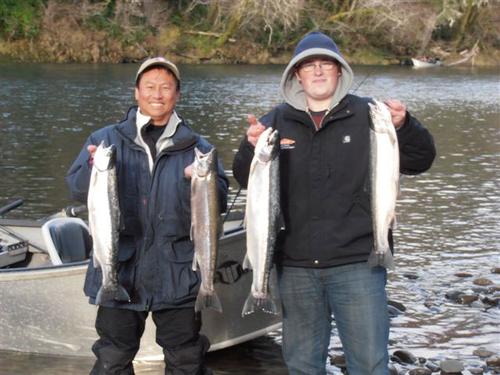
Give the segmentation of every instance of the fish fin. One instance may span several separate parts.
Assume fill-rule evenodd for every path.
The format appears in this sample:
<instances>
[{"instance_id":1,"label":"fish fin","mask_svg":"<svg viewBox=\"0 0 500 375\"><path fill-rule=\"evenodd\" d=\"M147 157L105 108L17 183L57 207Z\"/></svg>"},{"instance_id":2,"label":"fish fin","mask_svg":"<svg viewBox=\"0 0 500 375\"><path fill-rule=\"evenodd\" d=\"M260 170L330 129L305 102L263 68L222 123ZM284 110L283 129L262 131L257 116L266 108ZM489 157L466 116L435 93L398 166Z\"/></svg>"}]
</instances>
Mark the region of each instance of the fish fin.
<instances>
[{"instance_id":1,"label":"fish fin","mask_svg":"<svg viewBox=\"0 0 500 375\"><path fill-rule=\"evenodd\" d=\"M126 289L123 286L119 285L118 286L118 287L114 297L115 301L124 302L130 302L131 300L130 296Z\"/></svg>"},{"instance_id":2,"label":"fish fin","mask_svg":"<svg viewBox=\"0 0 500 375\"><path fill-rule=\"evenodd\" d=\"M223 312L220 300L218 296L215 291L209 292L204 289L201 286L195 303L195 311L198 312L208 308L212 309L220 313Z\"/></svg>"},{"instance_id":3,"label":"fish fin","mask_svg":"<svg viewBox=\"0 0 500 375\"><path fill-rule=\"evenodd\" d=\"M385 250L382 254L377 254L373 249L368 259L368 264L372 267L381 266L386 268L387 269L394 269L394 262L393 255L390 249Z\"/></svg>"},{"instance_id":4,"label":"fish fin","mask_svg":"<svg viewBox=\"0 0 500 375\"><path fill-rule=\"evenodd\" d=\"M245 256L242 267L245 270L250 270L252 269L252 265L247 254L245 254Z\"/></svg>"},{"instance_id":5,"label":"fish fin","mask_svg":"<svg viewBox=\"0 0 500 375\"><path fill-rule=\"evenodd\" d=\"M100 265L99 261L96 256L95 253L95 251L93 251L93 257L92 255L93 260L93 264L94 268L101 268Z\"/></svg>"},{"instance_id":6,"label":"fish fin","mask_svg":"<svg viewBox=\"0 0 500 375\"><path fill-rule=\"evenodd\" d=\"M397 216L395 213L394 216L390 224L390 228L393 230L397 228L397 224L398 224L397 220Z\"/></svg>"},{"instance_id":7,"label":"fish fin","mask_svg":"<svg viewBox=\"0 0 500 375\"><path fill-rule=\"evenodd\" d=\"M255 312L256 310L260 310L266 313L272 314L276 315L279 314L279 310L277 304L275 300L271 295L261 298L257 298L253 296L251 291L245 302L242 312L242 317L250 314Z\"/></svg>"},{"instance_id":8,"label":"fish fin","mask_svg":"<svg viewBox=\"0 0 500 375\"><path fill-rule=\"evenodd\" d=\"M106 288L102 286L101 287L98 292L95 300L97 305L101 305L102 303L115 301L122 302L130 302L131 299L128 293L124 287L119 284L115 290L110 288Z\"/></svg>"},{"instance_id":9,"label":"fish fin","mask_svg":"<svg viewBox=\"0 0 500 375\"><path fill-rule=\"evenodd\" d=\"M196 252L195 253L193 257L192 268L193 271L197 271L198 267L197 269L197 265Z\"/></svg>"},{"instance_id":10,"label":"fish fin","mask_svg":"<svg viewBox=\"0 0 500 375\"><path fill-rule=\"evenodd\" d=\"M255 299L252 294L251 291L245 302L242 312L242 317L243 317L252 313L256 310L254 310L255 304Z\"/></svg>"}]
</instances>

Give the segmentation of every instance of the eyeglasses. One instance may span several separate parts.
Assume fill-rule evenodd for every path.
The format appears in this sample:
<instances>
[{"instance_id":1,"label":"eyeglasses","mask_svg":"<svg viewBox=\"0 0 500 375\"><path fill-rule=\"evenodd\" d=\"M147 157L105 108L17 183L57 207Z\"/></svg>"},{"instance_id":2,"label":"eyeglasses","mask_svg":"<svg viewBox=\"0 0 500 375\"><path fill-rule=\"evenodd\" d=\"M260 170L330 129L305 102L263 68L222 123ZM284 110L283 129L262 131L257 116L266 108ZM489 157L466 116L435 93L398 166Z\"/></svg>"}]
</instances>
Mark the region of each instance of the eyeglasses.
<instances>
[{"instance_id":1,"label":"eyeglasses","mask_svg":"<svg viewBox=\"0 0 500 375\"><path fill-rule=\"evenodd\" d=\"M333 61L322 61L318 63L311 62L302 64L298 67L298 69L308 73L315 71L315 68L318 67L323 71L331 71L335 68L337 64Z\"/></svg>"}]
</instances>

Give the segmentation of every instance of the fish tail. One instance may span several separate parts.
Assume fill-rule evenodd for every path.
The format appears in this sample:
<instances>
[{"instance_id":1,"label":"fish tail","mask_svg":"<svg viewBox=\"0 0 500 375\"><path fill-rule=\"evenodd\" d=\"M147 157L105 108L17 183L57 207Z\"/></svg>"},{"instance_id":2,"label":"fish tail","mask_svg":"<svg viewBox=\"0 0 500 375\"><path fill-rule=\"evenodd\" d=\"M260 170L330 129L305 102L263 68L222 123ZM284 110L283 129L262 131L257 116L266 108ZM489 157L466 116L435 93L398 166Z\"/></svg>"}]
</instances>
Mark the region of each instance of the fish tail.
<instances>
[{"instance_id":1,"label":"fish tail","mask_svg":"<svg viewBox=\"0 0 500 375\"><path fill-rule=\"evenodd\" d=\"M256 310L260 310L275 315L280 314L275 300L271 295L265 297L257 298L251 293L250 293L245 302L242 312L243 317L250 314L255 312Z\"/></svg>"},{"instance_id":2,"label":"fish tail","mask_svg":"<svg viewBox=\"0 0 500 375\"><path fill-rule=\"evenodd\" d=\"M197 265L198 263L196 257L196 252L193 258L192 266L192 270L196 272L198 268Z\"/></svg>"},{"instance_id":3,"label":"fish tail","mask_svg":"<svg viewBox=\"0 0 500 375\"><path fill-rule=\"evenodd\" d=\"M218 296L215 291L215 290L210 292L201 287L200 288L195 304L195 312L201 311L204 309L210 308L222 314L222 308L220 300Z\"/></svg>"},{"instance_id":4,"label":"fish tail","mask_svg":"<svg viewBox=\"0 0 500 375\"><path fill-rule=\"evenodd\" d=\"M253 269L252 265L248 256L248 254L245 254L245 255L242 267L245 270L251 270Z\"/></svg>"},{"instance_id":5,"label":"fish tail","mask_svg":"<svg viewBox=\"0 0 500 375\"><path fill-rule=\"evenodd\" d=\"M96 297L96 304L101 305L102 303L115 301L122 302L130 302L131 299L128 293L124 287L119 284L116 289L110 288L105 288L103 285L99 290Z\"/></svg>"},{"instance_id":6,"label":"fish tail","mask_svg":"<svg viewBox=\"0 0 500 375\"><path fill-rule=\"evenodd\" d=\"M387 269L394 269L394 262L393 255L390 249L388 249L382 253L379 253L374 250L371 253L368 259L368 264L372 267L381 266L386 268Z\"/></svg>"}]
</instances>

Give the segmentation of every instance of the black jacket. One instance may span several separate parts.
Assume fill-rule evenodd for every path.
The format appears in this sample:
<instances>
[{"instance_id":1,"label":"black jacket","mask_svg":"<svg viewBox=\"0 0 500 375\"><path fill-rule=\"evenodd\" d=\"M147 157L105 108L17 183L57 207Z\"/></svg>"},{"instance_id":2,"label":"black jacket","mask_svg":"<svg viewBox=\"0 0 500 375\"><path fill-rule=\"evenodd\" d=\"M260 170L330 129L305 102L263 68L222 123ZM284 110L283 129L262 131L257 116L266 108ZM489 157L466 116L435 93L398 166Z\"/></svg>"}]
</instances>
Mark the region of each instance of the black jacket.
<instances>
[{"instance_id":1,"label":"black jacket","mask_svg":"<svg viewBox=\"0 0 500 375\"><path fill-rule=\"evenodd\" d=\"M280 155L281 193L281 205L285 222L285 230L280 233L277 252L277 263L287 266L312 267L326 267L366 261L373 246L369 181L369 154L370 150L369 129L370 120L368 103L370 99L347 95L325 118L320 130L316 132L312 119L308 113L294 108L287 103L278 106L259 120L265 125L278 129L282 142ZM432 135L408 112L405 124L397 133L400 151L400 169L403 174L418 174L430 168L435 156L435 150ZM234 176L243 187L247 186L249 169L254 148L245 138L242 142L233 162Z\"/></svg>"},{"instance_id":2,"label":"black jacket","mask_svg":"<svg viewBox=\"0 0 500 375\"><path fill-rule=\"evenodd\" d=\"M198 291L200 280L198 273L192 270L193 252L193 244L190 238L191 215L190 200L190 181L184 177L184 168L194 161L194 147L205 153L213 147L208 142L194 132L182 121L178 126L172 138L173 144L160 151L156 158L152 172L150 172L146 150L136 143L137 132L136 125L136 108L132 108L127 114L127 118L120 123L103 128L90 135L78 157L68 171L66 180L73 198L86 204L91 169L88 162L89 155L86 149L89 144L99 145L102 140L108 145L115 144L117 151L117 171L119 198L122 220L119 236L119 281L127 290L132 299L131 303L110 303L109 307L116 307L137 310L158 310L166 308L193 306ZM101 270L94 268L91 260L87 273L84 290L91 303L95 303L95 298L101 284ZM225 210L228 186L228 182L221 164L219 163L218 178L219 198L221 212Z\"/></svg>"}]
</instances>

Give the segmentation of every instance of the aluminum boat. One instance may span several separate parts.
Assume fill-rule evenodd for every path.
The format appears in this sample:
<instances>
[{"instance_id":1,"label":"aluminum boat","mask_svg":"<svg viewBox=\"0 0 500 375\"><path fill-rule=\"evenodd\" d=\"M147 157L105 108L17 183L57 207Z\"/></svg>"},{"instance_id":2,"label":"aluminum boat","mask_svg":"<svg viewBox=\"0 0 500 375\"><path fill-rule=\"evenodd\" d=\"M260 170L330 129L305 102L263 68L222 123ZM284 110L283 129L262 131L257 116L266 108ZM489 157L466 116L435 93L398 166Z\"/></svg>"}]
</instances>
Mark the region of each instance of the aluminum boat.
<instances>
[{"instance_id":1,"label":"aluminum boat","mask_svg":"<svg viewBox=\"0 0 500 375\"><path fill-rule=\"evenodd\" d=\"M89 259L77 260L54 260L51 254L53 244L43 233L49 221L70 219L67 210L42 220L0 219L0 350L16 351L55 355L92 357L91 346L97 338L94 326L97 306L90 305L83 293L84 278ZM224 225L224 234L220 241L216 281L215 286L223 307L223 314L206 309L202 313L202 332L210 338L212 351L225 348L266 334L281 327L281 317L260 312L243 317L241 313L244 302L249 293L252 281L252 273L242 269L245 250L245 231L240 220L228 220ZM149 317L136 360L159 360L163 358L161 348L155 343L155 327Z\"/></svg>"}]
</instances>

